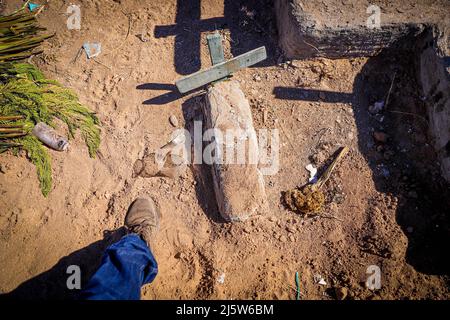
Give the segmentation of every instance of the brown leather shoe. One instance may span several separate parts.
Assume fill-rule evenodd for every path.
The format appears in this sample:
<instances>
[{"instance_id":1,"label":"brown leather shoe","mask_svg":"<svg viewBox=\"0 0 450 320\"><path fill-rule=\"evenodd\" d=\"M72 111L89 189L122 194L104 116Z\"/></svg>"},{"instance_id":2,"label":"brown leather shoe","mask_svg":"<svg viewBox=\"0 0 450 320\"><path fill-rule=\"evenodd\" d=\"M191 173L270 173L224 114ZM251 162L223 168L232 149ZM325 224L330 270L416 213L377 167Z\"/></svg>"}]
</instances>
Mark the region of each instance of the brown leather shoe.
<instances>
[{"instance_id":1,"label":"brown leather shoe","mask_svg":"<svg viewBox=\"0 0 450 320\"><path fill-rule=\"evenodd\" d=\"M155 235L159 228L160 213L152 199L141 198L137 198L131 205L129 209L125 218L125 226L128 228L130 232L138 234L147 244L150 248L151 241L152 243Z\"/></svg>"}]
</instances>

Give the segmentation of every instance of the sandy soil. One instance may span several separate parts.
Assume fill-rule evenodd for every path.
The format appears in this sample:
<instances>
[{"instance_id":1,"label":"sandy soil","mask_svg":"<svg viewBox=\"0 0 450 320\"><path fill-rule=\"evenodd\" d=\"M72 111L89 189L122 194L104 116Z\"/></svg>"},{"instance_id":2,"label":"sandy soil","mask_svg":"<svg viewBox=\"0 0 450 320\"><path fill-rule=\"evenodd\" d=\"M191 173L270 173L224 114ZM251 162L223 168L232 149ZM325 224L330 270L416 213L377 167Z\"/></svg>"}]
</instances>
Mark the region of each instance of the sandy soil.
<instances>
[{"instance_id":1,"label":"sandy soil","mask_svg":"<svg viewBox=\"0 0 450 320\"><path fill-rule=\"evenodd\" d=\"M97 159L90 159L80 136L75 139L67 153L50 152L53 160L53 189L47 199L41 195L34 167L22 156L18 158L8 153L0 155L0 292L23 298L70 298L74 293L65 289L67 265L80 264L84 282L98 265L102 250L119 235L128 206L137 196L154 197L162 213L161 229L153 251L159 264L159 274L154 282L141 290L145 299L295 299L295 272L299 271L302 299L336 299L335 288L346 288L349 299L448 299L448 263L444 257L448 240L448 187L440 180L432 149L427 143L426 126L419 117L387 111L383 120L368 113L368 105L385 97L391 83L394 64L398 70L390 104L391 111L406 105L404 112L420 113L420 98L405 56L388 54L373 59L284 61L277 47L272 6L269 1L200 0L178 5L176 0L147 1L116 0L51 1L38 20L57 35L44 45L44 53L31 59L49 76L74 89L82 101L96 111L103 125L101 146ZM174 128L169 122L170 115L176 115L180 127L191 128L193 119L201 118L201 97L195 95L179 96L173 84L180 76L210 65L205 36L215 28L223 30L227 58L263 45L267 46L269 58L263 63L235 74L251 104L255 128L277 128L281 130L280 170L276 175L264 177L270 210L243 223L225 224L217 212L209 168L195 165L178 179L133 177L132 164L148 150L154 150L167 142ZM324 211L328 217L303 217L285 209L280 200L282 192L307 182L306 164L313 163L322 170L337 148L346 144L351 151L326 185L327 205ZM82 7L82 29L67 31L65 11L70 2ZM382 270L381 289L374 292L364 287L369 265L378 265ZM83 53L75 60L83 41L101 41L102 53L95 61L87 59ZM389 136L387 141L373 141L373 131L385 131ZM22 1L9 1L5 10L15 9ZM317 284L318 274L325 280L326 285Z\"/></svg>"}]
</instances>

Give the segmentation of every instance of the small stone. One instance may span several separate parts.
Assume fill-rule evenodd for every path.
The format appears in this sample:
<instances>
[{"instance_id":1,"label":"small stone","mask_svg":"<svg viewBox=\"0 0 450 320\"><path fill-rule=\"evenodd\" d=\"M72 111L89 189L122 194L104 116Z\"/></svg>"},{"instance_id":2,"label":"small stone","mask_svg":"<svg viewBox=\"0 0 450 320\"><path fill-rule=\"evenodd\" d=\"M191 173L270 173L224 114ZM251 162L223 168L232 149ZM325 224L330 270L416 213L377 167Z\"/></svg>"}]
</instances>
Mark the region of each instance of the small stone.
<instances>
[{"instance_id":1,"label":"small stone","mask_svg":"<svg viewBox=\"0 0 450 320\"><path fill-rule=\"evenodd\" d=\"M372 105L370 105L368 109L371 114L376 114L383 110L384 105L384 101L379 101L381 102L376 102Z\"/></svg>"},{"instance_id":2,"label":"small stone","mask_svg":"<svg viewBox=\"0 0 450 320\"><path fill-rule=\"evenodd\" d=\"M254 81L259 82L261 81L261 77L258 75L256 75L253 77Z\"/></svg>"},{"instance_id":3,"label":"small stone","mask_svg":"<svg viewBox=\"0 0 450 320\"><path fill-rule=\"evenodd\" d=\"M183 259L184 258L184 254L181 252L177 252L174 257L177 259Z\"/></svg>"},{"instance_id":4,"label":"small stone","mask_svg":"<svg viewBox=\"0 0 450 320\"><path fill-rule=\"evenodd\" d=\"M295 242L295 239L294 235L290 235L289 237L289 241L291 242Z\"/></svg>"},{"instance_id":5,"label":"small stone","mask_svg":"<svg viewBox=\"0 0 450 320\"><path fill-rule=\"evenodd\" d=\"M374 116L376 117L375 118L378 122L383 123L385 118L383 115L379 114L378 114Z\"/></svg>"},{"instance_id":6,"label":"small stone","mask_svg":"<svg viewBox=\"0 0 450 320\"><path fill-rule=\"evenodd\" d=\"M136 37L143 42L148 42L149 40L149 36L148 38L147 34L143 33L141 34L136 34Z\"/></svg>"},{"instance_id":7,"label":"small stone","mask_svg":"<svg viewBox=\"0 0 450 320\"><path fill-rule=\"evenodd\" d=\"M290 233L294 233L297 231L292 227L288 227L290 226L286 227L286 230Z\"/></svg>"},{"instance_id":8,"label":"small stone","mask_svg":"<svg viewBox=\"0 0 450 320\"><path fill-rule=\"evenodd\" d=\"M250 227L246 227L246 229L245 227L243 231L248 234L250 234L252 230L251 229Z\"/></svg>"},{"instance_id":9,"label":"small stone","mask_svg":"<svg viewBox=\"0 0 450 320\"><path fill-rule=\"evenodd\" d=\"M286 242L287 241L287 237L283 235L281 237L280 235L279 241L282 242Z\"/></svg>"},{"instance_id":10,"label":"small stone","mask_svg":"<svg viewBox=\"0 0 450 320\"><path fill-rule=\"evenodd\" d=\"M385 133L380 131L375 131L373 134L374 140L380 143L385 143L387 141L388 137L389 136Z\"/></svg>"},{"instance_id":11,"label":"small stone","mask_svg":"<svg viewBox=\"0 0 450 320\"><path fill-rule=\"evenodd\" d=\"M178 127L178 123L179 125L177 117L174 115L170 115L169 120L170 124L174 127Z\"/></svg>"},{"instance_id":12,"label":"small stone","mask_svg":"<svg viewBox=\"0 0 450 320\"><path fill-rule=\"evenodd\" d=\"M378 145L376 148L377 152L382 153L384 150L384 146L382 145Z\"/></svg>"},{"instance_id":13,"label":"small stone","mask_svg":"<svg viewBox=\"0 0 450 320\"><path fill-rule=\"evenodd\" d=\"M335 294L337 299L340 300L344 300L348 295L348 289L344 287L339 287L341 288L335 288Z\"/></svg>"}]
</instances>

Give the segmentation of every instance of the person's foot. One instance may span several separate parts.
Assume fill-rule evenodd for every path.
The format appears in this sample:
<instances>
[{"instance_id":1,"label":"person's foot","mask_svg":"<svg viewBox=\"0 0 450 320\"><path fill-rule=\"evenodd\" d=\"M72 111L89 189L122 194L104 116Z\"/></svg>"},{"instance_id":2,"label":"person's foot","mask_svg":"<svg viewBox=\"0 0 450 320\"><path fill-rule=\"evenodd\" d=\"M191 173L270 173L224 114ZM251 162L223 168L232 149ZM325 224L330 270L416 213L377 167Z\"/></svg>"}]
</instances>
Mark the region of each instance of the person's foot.
<instances>
[{"instance_id":1,"label":"person's foot","mask_svg":"<svg viewBox=\"0 0 450 320\"><path fill-rule=\"evenodd\" d=\"M150 248L150 244L153 242L155 234L158 231L159 227L160 214L153 200L144 198L137 198L131 205L129 209L125 218L125 225L130 231L130 232L138 234L147 244Z\"/></svg>"}]
</instances>

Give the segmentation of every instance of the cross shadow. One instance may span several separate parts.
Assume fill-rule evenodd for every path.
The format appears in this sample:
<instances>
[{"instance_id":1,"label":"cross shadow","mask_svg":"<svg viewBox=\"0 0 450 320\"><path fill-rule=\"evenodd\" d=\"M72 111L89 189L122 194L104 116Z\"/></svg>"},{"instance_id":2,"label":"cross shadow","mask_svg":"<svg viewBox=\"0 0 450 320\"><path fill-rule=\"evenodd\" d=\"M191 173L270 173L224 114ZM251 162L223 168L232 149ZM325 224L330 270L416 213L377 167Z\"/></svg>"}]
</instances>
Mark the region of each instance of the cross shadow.
<instances>
[{"instance_id":1,"label":"cross shadow","mask_svg":"<svg viewBox=\"0 0 450 320\"><path fill-rule=\"evenodd\" d=\"M144 101L143 104L146 105L164 105L171 102L175 101L196 91L201 89L195 89L184 93L180 93L175 84L171 84L157 83L147 83L136 86L136 90L154 90L169 91L160 95Z\"/></svg>"},{"instance_id":2,"label":"cross shadow","mask_svg":"<svg viewBox=\"0 0 450 320\"><path fill-rule=\"evenodd\" d=\"M277 99L292 100L301 100L305 101L318 102L320 101L330 103L352 103L355 96L351 93L347 93L327 91L322 90L308 89L292 87L280 87L278 86L273 88L273 93Z\"/></svg>"},{"instance_id":3,"label":"cross shadow","mask_svg":"<svg viewBox=\"0 0 450 320\"><path fill-rule=\"evenodd\" d=\"M199 71L201 67L200 50L202 32L213 32L217 30L226 29L230 29L231 52L233 57L264 45L268 52L268 56L271 56L276 48L275 42L270 39L275 35L273 2L269 0L224 0L224 16L205 19L201 19L201 0L194 0L188 1L182 0L178 0L175 24L171 25L160 25L155 27L154 32L155 38L175 37L174 51L174 63L176 72L182 75L187 75ZM266 59L266 61L259 63L258 66L271 65L270 59Z\"/></svg>"},{"instance_id":4,"label":"cross shadow","mask_svg":"<svg viewBox=\"0 0 450 320\"><path fill-rule=\"evenodd\" d=\"M68 290L66 283L67 279L70 275L66 272L68 267L72 265L76 265L80 267L81 273L81 288L84 287L90 278L100 265L103 254L107 247L120 239L126 232L123 227L113 231L105 231L103 239L95 242L62 258L50 269L24 282L11 292L0 295L0 301L17 300L73 300L78 298L80 290Z\"/></svg>"},{"instance_id":5,"label":"cross shadow","mask_svg":"<svg viewBox=\"0 0 450 320\"><path fill-rule=\"evenodd\" d=\"M137 90L159 90L170 91L164 93L160 95L144 101L143 104L146 105L163 105L174 101L179 99L185 95L180 93L177 88L174 84L150 83L145 84L141 84L136 87Z\"/></svg>"},{"instance_id":6,"label":"cross shadow","mask_svg":"<svg viewBox=\"0 0 450 320\"><path fill-rule=\"evenodd\" d=\"M154 28L154 38L175 37L174 49L174 63L175 71L182 75L188 75L200 70L201 66L200 51L202 32L213 32L224 29L230 30L231 53L233 57L265 45L268 58L251 67L259 67L275 64L274 56L277 49L276 40L276 32L273 5L272 0L224 0L224 16L205 19L201 19L201 0L194 0L190 1L178 0L175 25L159 25ZM139 84L135 89L142 90L163 90L167 92L144 101L143 105L163 105L177 100L195 91L188 92L183 94L179 93L175 85L158 83Z\"/></svg>"},{"instance_id":7,"label":"cross shadow","mask_svg":"<svg viewBox=\"0 0 450 320\"><path fill-rule=\"evenodd\" d=\"M418 271L425 274L442 275L450 275L450 261L444 252L448 251L446 247L449 237L450 188L440 175L435 152L426 142L428 131L425 112L426 107L421 98L415 72L417 53L414 44L418 39L405 38L382 52L377 56L369 59L355 79L352 93L343 93L301 88L283 87L274 87L273 94L279 99L328 102L333 103L348 103L352 105L357 128L358 148L365 158L372 172L372 178L378 192L391 195L398 199L395 218L408 240L405 260ZM368 107L376 101L385 100L391 84L394 72L397 76L387 108L377 115L370 114ZM374 140L372 130L384 130L389 138L385 144ZM371 216L366 223L368 233L374 232L377 227L376 217ZM417 142L422 136L425 141Z\"/></svg>"}]
</instances>

